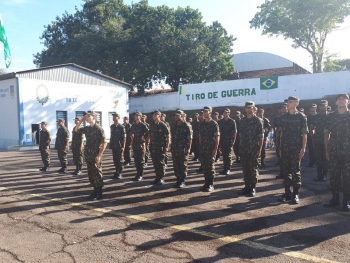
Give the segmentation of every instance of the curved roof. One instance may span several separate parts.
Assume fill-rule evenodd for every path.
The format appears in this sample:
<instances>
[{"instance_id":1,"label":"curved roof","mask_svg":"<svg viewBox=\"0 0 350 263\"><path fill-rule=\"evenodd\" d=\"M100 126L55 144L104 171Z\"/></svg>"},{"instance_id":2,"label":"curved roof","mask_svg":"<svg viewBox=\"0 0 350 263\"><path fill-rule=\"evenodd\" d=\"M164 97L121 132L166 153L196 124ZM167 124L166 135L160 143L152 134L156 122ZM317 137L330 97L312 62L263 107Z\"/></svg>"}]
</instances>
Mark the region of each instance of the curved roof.
<instances>
[{"instance_id":1,"label":"curved roof","mask_svg":"<svg viewBox=\"0 0 350 263\"><path fill-rule=\"evenodd\" d=\"M236 71L240 72L253 71L271 69L290 67L293 67L294 63L286 58L274 54L263 52L245 52L247 53L234 54L236 55L232 58L232 62L236 65L235 66Z\"/></svg>"}]
</instances>

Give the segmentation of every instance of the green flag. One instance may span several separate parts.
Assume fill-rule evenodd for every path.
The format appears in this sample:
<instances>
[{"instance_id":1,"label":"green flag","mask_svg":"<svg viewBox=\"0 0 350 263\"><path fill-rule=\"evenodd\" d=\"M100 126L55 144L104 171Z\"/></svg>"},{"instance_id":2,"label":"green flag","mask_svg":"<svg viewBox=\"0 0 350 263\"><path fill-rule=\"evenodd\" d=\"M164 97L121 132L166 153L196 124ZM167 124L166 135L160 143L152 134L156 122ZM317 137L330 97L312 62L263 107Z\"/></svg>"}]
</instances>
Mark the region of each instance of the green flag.
<instances>
[{"instance_id":1,"label":"green flag","mask_svg":"<svg viewBox=\"0 0 350 263\"><path fill-rule=\"evenodd\" d=\"M11 54L10 49L9 47L7 38L6 33L3 22L1 16L0 17L0 41L3 43L4 47L4 55L6 68L8 68L10 66L11 62Z\"/></svg>"},{"instance_id":2,"label":"green flag","mask_svg":"<svg viewBox=\"0 0 350 263\"><path fill-rule=\"evenodd\" d=\"M274 89L278 88L278 77L266 77L264 78L260 78L260 90L267 90Z\"/></svg>"}]
</instances>

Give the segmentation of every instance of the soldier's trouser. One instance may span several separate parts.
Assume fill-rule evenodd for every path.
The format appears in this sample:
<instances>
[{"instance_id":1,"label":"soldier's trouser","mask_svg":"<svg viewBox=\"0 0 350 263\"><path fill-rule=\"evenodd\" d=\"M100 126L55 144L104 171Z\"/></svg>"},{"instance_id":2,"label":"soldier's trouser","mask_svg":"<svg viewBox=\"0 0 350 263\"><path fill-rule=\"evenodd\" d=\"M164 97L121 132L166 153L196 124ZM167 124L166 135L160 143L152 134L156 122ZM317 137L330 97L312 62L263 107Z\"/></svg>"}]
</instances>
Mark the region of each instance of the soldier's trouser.
<instances>
[{"instance_id":1,"label":"soldier's trouser","mask_svg":"<svg viewBox=\"0 0 350 263\"><path fill-rule=\"evenodd\" d=\"M145 158L145 162L148 162L149 156L150 158L150 153L149 144L146 144Z\"/></svg>"},{"instance_id":2,"label":"soldier's trouser","mask_svg":"<svg viewBox=\"0 0 350 263\"><path fill-rule=\"evenodd\" d=\"M299 157L299 153L301 152L290 152L282 151L282 156L281 160L282 162L281 170L282 168L282 173L284 176L284 183L283 181L284 186L288 186L299 187L301 186L301 175Z\"/></svg>"},{"instance_id":3,"label":"soldier's trouser","mask_svg":"<svg viewBox=\"0 0 350 263\"><path fill-rule=\"evenodd\" d=\"M145 151L141 146L139 147L133 147L134 158L135 166L138 169L143 168L143 167L145 163Z\"/></svg>"},{"instance_id":4,"label":"soldier's trouser","mask_svg":"<svg viewBox=\"0 0 350 263\"><path fill-rule=\"evenodd\" d=\"M331 154L329 163L330 183L330 188L333 193L338 193L342 192L345 194L350 194L350 156L342 155Z\"/></svg>"},{"instance_id":5,"label":"soldier's trouser","mask_svg":"<svg viewBox=\"0 0 350 263\"><path fill-rule=\"evenodd\" d=\"M179 153L175 154L173 153L172 155L174 171L176 178L177 176L178 181L184 181L187 176L188 161L189 155L187 155L184 153Z\"/></svg>"},{"instance_id":6,"label":"soldier's trouser","mask_svg":"<svg viewBox=\"0 0 350 263\"><path fill-rule=\"evenodd\" d=\"M66 151L63 149L57 149L58 157L60 162L63 168L64 166L66 169L67 165L67 151Z\"/></svg>"},{"instance_id":7,"label":"soldier's trouser","mask_svg":"<svg viewBox=\"0 0 350 263\"><path fill-rule=\"evenodd\" d=\"M316 166L324 171L325 172L321 175L326 175L328 168L328 161L326 157L325 146L324 144L314 144L315 159L316 165Z\"/></svg>"},{"instance_id":8,"label":"soldier's trouser","mask_svg":"<svg viewBox=\"0 0 350 263\"><path fill-rule=\"evenodd\" d=\"M72 148L73 160L74 164L77 165L82 165L83 163L83 151L82 153L78 147L78 149L74 148Z\"/></svg>"},{"instance_id":9,"label":"soldier's trouser","mask_svg":"<svg viewBox=\"0 0 350 263\"><path fill-rule=\"evenodd\" d=\"M234 153L236 157L237 158L239 158L240 157L239 150L240 139L238 137L237 135L237 137L233 147Z\"/></svg>"},{"instance_id":10,"label":"soldier's trouser","mask_svg":"<svg viewBox=\"0 0 350 263\"><path fill-rule=\"evenodd\" d=\"M240 157L243 171L244 179L245 183L250 184L256 184L258 181L258 174L259 176L258 168L259 166L258 159L256 156L256 154L250 153L242 153Z\"/></svg>"},{"instance_id":11,"label":"soldier's trouser","mask_svg":"<svg viewBox=\"0 0 350 263\"><path fill-rule=\"evenodd\" d=\"M155 171L156 177L157 179L161 179L164 177L165 173L165 156L163 153L163 148L158 148L160 149L152 149L151 151L151 155L153 164Z\"/></svg>"},{"instance_id":12,"label":"soldier's trouser","mask_svg":"<svg viewBox=\"0 0 350 263\"><path fill-rule=\"evenodd\" d=\"M123 169L124 165L124 162L123 155L120 150L121 149L114 150L116 149L112 149L113 161L115 168L116 172L121 173Z\"/></svg>"},{"instance_id":13,"label":"soldier's trouser","mask_svg":"<svg viewBox=\"0 0 350 263\"><path fill-rule=\"evenodd\" d=\"M202 167L205 179L208 184L213 184L213 183L215 176L215 157L212 157L212 152L202 152L200 153L200 157L201 167Z\"/></svg>"},{"instance_id":14,"label":"soldier's trouser","mask_svg":"<svg viewBox=\"0 0 350 263\"><path fill-rule=\"evenodd\" d=\"M279 150L280 152L280 147L276 145L276 156L278 159L278 163L280 160L280 155Z\"/></svg>"},{"instance_id":15,"label":"soldier's trouser","mask_svg":"<svg viewBox=\"0 0 350 263\"><path fill-rule=\"evenodd\" d=\"M315 155L314 148L312 140L310 136L308 136L307 143L308 148L309 152L309 163L313 165L314 163L315 165Z\"/></svg>"},{"instance_id":16,"label":"soldier's trouser","mask_svg":"<svg viewBox=\"0 0 350 263\"><path fill-rule=\"evenodd\" d=\"M98 166L94 161L88 162L86 162L87 166L87 170L90 184L94 187L103 187L103 179L102 168L102 164L101 162Z\"/></svg>"},{"instance_id":17,"label":"soldier's trouser","mask_svg":"<svg viewBox=\"0 0 350 263\"><path fill-rule=\"evenodd\" d=\"M131 161L131 148L130 141L128 144L127 142L125 147L124 154L124 158L125 162L130 163Z\"/></svg>"},{"instance_id":18,"label":"soldier's trouser","mask_svg":"<svg viewBox=\"0 0 350 263\"><path fill-rule=\"evenodd\" d=\"M223 158L223 161L224 169L230 169L230 168L232 164L232 149L231 144L228 143L227 145L221 145L221 150Z\"/></svg>"},{"instance_id":19,"label":"soldier's trouser","mask_svg":"<svg viewBox=\"0 0 350 263\"><path fill-rule=\"evenodd\" d=\"M50 162L50 149L46 150L40 150L42 162L43 162L44 166L49 166Z\"/></svg>"},{"instance_id":20,"label":"soldier's trouser","mask_svg":"<svg viewBox=\"0 0 350 263\"><path fill-rule=\"evenodd\" d=\"M263 143L263 145L261 151L261 160L263 161L265 159L266 155L266 148L265 150L266 142L267 138L265 136Z\"/></svg>"}]
</instances>

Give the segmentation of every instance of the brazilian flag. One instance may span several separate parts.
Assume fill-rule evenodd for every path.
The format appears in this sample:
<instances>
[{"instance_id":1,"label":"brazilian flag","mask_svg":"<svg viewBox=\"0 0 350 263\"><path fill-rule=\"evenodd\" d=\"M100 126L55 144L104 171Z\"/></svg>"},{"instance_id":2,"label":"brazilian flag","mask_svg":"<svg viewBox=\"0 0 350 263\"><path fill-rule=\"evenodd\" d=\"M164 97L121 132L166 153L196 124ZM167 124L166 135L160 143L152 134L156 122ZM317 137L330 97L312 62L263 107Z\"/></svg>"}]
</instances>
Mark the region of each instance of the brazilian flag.
<instances>
[{"instance_id":1,"label":"brazilian flag","mask_svg":"<svg viewBox=\"0 0 350 263\"><path fill-rule=\"evenodd\" d=\"M260 90L267 90L274 89L278 88L278 77L266 77L264 78L260 78Z\"/></svg>"},{"instance_id":2,"label":"brazilian flag","mask_svg":"<svg viewBox=\"0 0 350 263\"><path fill-rule=\"evenodd\" d=\"M178 93L179 95L183 95L184 93L184 86L182 85L180 85L178 89Z\"/></svg>"}]
</instances>

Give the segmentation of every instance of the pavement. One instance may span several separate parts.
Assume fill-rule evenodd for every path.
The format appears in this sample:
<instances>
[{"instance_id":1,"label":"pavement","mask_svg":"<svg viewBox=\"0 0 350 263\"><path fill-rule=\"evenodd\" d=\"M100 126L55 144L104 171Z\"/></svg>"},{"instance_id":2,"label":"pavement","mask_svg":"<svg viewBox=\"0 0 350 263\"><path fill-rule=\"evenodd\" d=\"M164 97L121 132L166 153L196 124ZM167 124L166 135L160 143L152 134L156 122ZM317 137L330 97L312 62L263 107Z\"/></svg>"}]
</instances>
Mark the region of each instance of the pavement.
<instances>
[{"instance_id":1,"label":"pavement","mask_svg":"<svg viewBox=\"0 0 350 263\"><path fill-rule=\"evenodd\" d=\"M186 189L171 188L175 180L171 160L167 168L166 185L155 186L151 184L155 177L152 163L147 165L143 182L132 182L136 172L134 165L126 166L123 174L124 178L120 180L112 180L113 171L111 151L106 150L103 159L103 166L105 186L103 199L98 201L86 201L92 189L86 174L79 176L68 174L62 175L56 172L60 168L55 149L51 151L51 172L45 173L38 172L42 165L39 151L22 151L0 152L0 262L180 262L350 262L350 213L341 211L341 207L325 208L321 205L332 197L328 189L329 182L315 182L316 169L306 167L307 157L302 163L303 185L300 192L300 204L280 203L276 200L283 192L282 180L274 179L279 171L276 161L274 149L267 149L266 166L261 167L256 197L239 196L237 192L244 186L241 165L234 164L230 176L217 175L215 182L215 191L211 193L198 192L198 188L204 183L203 175L194 171L200 166L198 162L190 162ZM222 170L222 161L216 163L217 171ZM73 172L74 166L70 165L69 172Z\"/></svg>"}]
</instances>

